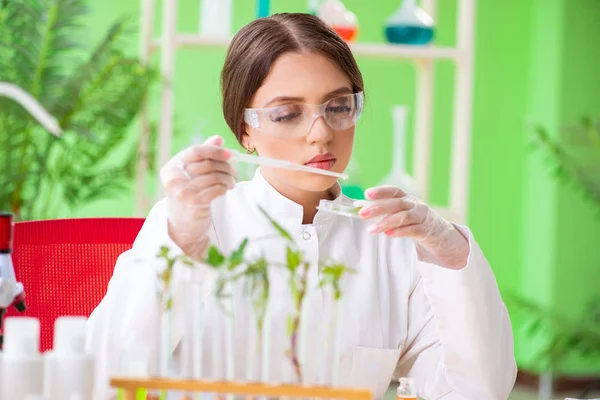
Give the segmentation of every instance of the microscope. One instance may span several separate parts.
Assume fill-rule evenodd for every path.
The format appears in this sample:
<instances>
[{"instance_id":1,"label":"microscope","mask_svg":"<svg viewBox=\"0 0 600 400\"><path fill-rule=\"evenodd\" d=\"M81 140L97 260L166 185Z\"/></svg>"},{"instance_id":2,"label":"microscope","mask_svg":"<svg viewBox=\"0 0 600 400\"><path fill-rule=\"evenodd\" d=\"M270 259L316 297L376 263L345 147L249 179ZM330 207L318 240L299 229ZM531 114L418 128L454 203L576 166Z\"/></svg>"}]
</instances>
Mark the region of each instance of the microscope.
<instances>
[{"instance_id":1,"label":"microscope","mask_svg":"<svg viewBox=\"0 0 600 400\"><path fill-rule=\"evenodd\" d=\"M13 224L13 215L9 213L0 213L0 350L2 347L3 338L2 333L2 324L3 318L9 308L13 305L18 312L23 312L26 310L25 297L25 292L22 283L17 282L12 260Z\"/></svg>"}]
</instances>

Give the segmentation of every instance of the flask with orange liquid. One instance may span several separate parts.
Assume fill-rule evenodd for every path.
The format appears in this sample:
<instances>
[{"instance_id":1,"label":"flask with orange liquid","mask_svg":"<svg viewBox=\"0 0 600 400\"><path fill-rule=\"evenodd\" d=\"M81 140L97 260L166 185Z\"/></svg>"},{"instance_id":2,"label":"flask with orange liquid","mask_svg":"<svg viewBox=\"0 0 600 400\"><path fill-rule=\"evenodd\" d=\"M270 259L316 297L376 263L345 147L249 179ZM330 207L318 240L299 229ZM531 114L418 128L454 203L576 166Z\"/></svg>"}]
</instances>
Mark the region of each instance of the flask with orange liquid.
<instances>
[{"instance_id":1,"label":"flask with orange liquid","mask_svg":"<svg viewBox=\"0 0 600 400\"><path fill-rule=\"evenodd\" d=\"M318 16L323 20L343 39L347 42L351 42L355 41L358 35L358 23L356 15L347 9L344 5L341 0L326 0L319 9Z\"/></svg>"},{"instance_id":2,"label":"flask with orange liquid","mask_svg":"<svg viewBox=\"0 0 600 400\"><path fill-rule=\"evenodd\" d=\"M413 378L403 377L399 379L399 383L396 394L396 400L418 400L416 386Z\"/></svg>"}]
</instances>

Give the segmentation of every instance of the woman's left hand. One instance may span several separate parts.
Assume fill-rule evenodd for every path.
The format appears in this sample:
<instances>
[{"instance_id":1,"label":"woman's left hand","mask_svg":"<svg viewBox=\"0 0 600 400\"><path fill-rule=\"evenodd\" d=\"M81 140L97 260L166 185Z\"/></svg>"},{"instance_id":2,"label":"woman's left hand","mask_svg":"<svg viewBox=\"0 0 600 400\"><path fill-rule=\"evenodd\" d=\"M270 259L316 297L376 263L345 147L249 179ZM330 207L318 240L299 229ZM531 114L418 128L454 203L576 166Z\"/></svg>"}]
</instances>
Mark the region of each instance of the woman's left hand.
<instances>
[{"instance_id":1,"label":"woman's left hand","mask_svg":"<svg viewBox=\"0 0 600 400\"><path fill-rule=\"evenodd\" d=\"M457 230L454 225L440 216L425 203L396 187L390 186L381 186L368 189L365 193L367 201L356 202L357 206L364 206L360 211L359 215L365 219L380 219L369 227L369 231L375 234L382 233L391 237L410 237L415 241L419 258L424 261L430 261L441 266L452 269L460 269L466 266L469 253L469 243L462 233Z\"/></svg>"}]
</instances>

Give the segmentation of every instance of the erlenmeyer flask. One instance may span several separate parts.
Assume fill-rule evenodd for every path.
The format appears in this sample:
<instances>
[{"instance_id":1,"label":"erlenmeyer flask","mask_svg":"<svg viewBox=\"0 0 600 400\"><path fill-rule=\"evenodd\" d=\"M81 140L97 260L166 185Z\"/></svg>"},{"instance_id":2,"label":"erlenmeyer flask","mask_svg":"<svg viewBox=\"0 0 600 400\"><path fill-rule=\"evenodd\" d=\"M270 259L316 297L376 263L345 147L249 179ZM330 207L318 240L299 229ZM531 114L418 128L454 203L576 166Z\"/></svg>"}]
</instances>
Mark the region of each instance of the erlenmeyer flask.
<instances>
[{"instance_id":1,"label":"erlenmeyer flask","mask_svg":"<svg viewBox=\"0 0 600 400\"><path fill-rule=\"evenodd\" d=\"M385 29L385 36L390 43L410 45L421 45L428 44L433 39L434 33L434 23L433 18L417 5L416 0L404 0L398 9L388 20Z\"/></svg>"},{"instance_id":2,"label":"erlenmeyer flask","mask_svg":"<svg viewBox=\"0 0 600 400\"><path fill-rule=\"evenodd\" d=\"M407 173L406 164L406 131L408 110L406 106L400 105L396 105L392 107L393 121L394 121L393 128L392 161L392 167L390 172L382 181L379 185L390 185L398 187L413 196L419 197L419 189L414 178Z\"/></svg>"},{"instance_id":3,"label":"erlenmeyer flask","mask_svg":"<svg viewBox=\"0 0 600 400\"><path fill-rule=\"evenodd\" d=\"M326 0L320 8L318 14L319 17L323 20L338 33L339 36L346 41L349 42L355 41L358 35L358 23L356 15L347 9L344 5L341 0Z\"/></svg>"}]
</instances>

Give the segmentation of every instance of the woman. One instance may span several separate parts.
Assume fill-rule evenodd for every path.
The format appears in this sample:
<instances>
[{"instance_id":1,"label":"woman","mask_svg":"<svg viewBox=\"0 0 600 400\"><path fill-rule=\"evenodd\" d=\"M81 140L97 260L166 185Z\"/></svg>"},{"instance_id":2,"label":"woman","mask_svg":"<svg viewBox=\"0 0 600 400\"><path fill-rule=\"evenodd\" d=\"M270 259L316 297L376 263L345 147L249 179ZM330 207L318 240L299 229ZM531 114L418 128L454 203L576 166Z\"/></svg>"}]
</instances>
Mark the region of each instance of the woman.
<instances>
[{"instance_id":1,"label":"woman","mask_svg":"<svg viewBox=\"0 0 600 400\"><path fill-rule=\"evenodd\" d=\"M213 244L228 254L246 237L250 237L250 254L279 258L282 244L275 239L253 243L252 239L270 234L269 226L257 206L263 207L295 237L312 264L308 282L317 281L319 260L335 259L358 271L343 282L345 305L343 312L344 334L340 345L339 374L340 384L371 388L377 398L382 397L393 377L415 376L420 395L426 399L502 400L508 398L516 375L510 321L490 268L468 228L449 223L427 206L394 187L378 187L367 190L368 205L361 210L361 220L316 211L321 199L352 205L341 193L335 178L310 173L261 168L252 181L235 184L229 151L222 147L222 137L212 137L206 143L185 149L164 166L160 176L167 196L153 208L132 249L119 258L105 298L90 317L88 347L98 356L98 399L109 398L107 379L117 373L122 356L150 347L159 322L155 310L156 255L160 246L167 245L172 254L185 254L197 262L203 260L208 246ZM230 45L222 74L223 113L228 125L246 151L342 173L351 157L356 124L363 107L363 79L348 45L318 18L305 14L281 14L252 22L240 30ZM317 368L316 354L321 339L317 315L327 301L315 296L307 305L313 311L309 331L309 353L304 370L306 383L330 382L331 376ZM286 345L283 340L286 307L275 308L271 369L272 379L283 379L280 368ZM204 304L208 328L223 325L223 317L211 297ZM173 332L178 344L186 342L181 329L185 317L174 301ZM223 357L222 349L207 348L203 370L209 374L214 360ZM236 360L245 360L246 348L243 332L237 332ZM274 283L272 296L279 299L289 298L285 283ZM213 277L209 269L199 264L208 288ZM241 302L234 305L241 315L248 305ZM175 359L181 356L179 346L173 350ZM187 278L180 272L174 283ZM237 377L243 378L243 370L237 370Z\"/></svg>"}]
</instances>

